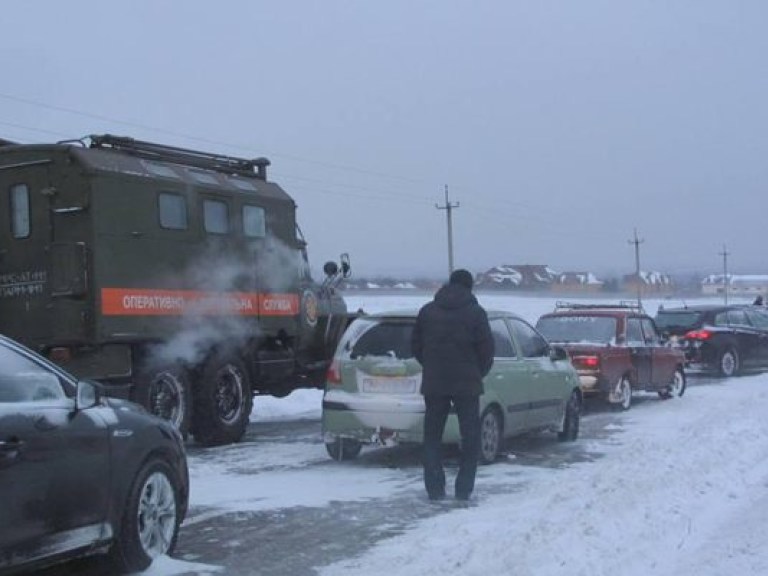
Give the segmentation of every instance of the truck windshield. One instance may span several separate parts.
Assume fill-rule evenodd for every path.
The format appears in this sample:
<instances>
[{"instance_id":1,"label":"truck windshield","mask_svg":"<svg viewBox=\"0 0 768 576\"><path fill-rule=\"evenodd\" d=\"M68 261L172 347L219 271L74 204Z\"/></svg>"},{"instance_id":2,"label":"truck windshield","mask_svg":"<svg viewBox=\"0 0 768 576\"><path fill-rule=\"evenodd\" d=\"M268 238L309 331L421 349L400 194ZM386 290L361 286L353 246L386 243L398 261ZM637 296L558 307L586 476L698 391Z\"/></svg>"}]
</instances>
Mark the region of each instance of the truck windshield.
<instances>
[{"instance_id":1,"label":"truck windshield","mask_svg":"<svg viewBox=\"0 0 768 576\"><path fill-rule=\"evenodd\" d=\"M571 343L581 342L605 344L613 343L616 333L616 318L602 316L574 315L572 316L554 316L540 318L536 327L550 342Z\"/></svg>"}]
</instances>

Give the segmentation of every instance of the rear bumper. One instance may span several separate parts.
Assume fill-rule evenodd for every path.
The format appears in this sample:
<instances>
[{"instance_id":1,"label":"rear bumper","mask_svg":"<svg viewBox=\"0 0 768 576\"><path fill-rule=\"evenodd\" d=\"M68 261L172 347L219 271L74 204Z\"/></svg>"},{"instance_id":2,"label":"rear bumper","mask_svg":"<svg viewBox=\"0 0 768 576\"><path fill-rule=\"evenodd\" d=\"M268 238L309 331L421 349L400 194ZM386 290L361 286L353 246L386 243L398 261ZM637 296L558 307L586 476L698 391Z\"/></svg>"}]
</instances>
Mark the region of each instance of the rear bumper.
<instances>
[{"instance_id":1,"label":"rear bumper","mask_svg":"<svg viewBox=\"0 0 768 576\"><path fill-rule=\"evenodd\" d=\"M327 443L339 437L352 438L362 443L371 444L419 443L423 442L424 403L422 397L367 394L351 394L339 391L330 391L325 394L322 405L322 426L324 439ZM456 415L452 413L448 418L443 439L447 443L459 442L458 423Z\"/></svg>"},{"instance_id":2,"label":"rear bumper","mask_svg":"<svg viewBox=\"0 0 768 576\"><path fill-rule=\"evenodd\" d=\"M584 396L592 396L605 395L609 393L607 386L602 386L601 379L597 373L593 372L585 372L579 371L579 379L581 391Z\"/></svg>"}]
</instances>

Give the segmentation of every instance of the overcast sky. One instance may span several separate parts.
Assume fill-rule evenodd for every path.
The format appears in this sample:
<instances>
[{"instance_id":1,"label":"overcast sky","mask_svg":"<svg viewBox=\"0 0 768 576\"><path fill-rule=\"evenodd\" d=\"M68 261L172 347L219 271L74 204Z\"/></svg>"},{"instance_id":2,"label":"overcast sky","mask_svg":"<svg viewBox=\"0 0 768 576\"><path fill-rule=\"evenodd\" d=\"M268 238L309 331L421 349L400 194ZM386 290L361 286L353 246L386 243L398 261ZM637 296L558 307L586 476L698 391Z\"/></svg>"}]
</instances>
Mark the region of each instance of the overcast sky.
<instances>
[{"instance_id":1,"label":"overcast sky","mask_svg":"<svg viewBox=\"0 0 768 576\"><path fill-rule=\"evenodd\" d=\"M356 275L410 274L438 277L448 274L447 239L444 186L453 202L454 263L477 272L501 263L547 264L559 271L582 270L621 274L634 271L633 229L638 231L642 269L682 274L715 273L723 270L723 246L727 246L729 272L768 273L766 232L768 219L768 3L761 1L500 0L496 1L181 1L133 0L129 2L17 0L3 3L0 73L0 136L22 142L43 142L107 132L227 154L271 158L270 176L296 199L314 270L343 251L350 253Z\"/></svg>"}]
</instances>

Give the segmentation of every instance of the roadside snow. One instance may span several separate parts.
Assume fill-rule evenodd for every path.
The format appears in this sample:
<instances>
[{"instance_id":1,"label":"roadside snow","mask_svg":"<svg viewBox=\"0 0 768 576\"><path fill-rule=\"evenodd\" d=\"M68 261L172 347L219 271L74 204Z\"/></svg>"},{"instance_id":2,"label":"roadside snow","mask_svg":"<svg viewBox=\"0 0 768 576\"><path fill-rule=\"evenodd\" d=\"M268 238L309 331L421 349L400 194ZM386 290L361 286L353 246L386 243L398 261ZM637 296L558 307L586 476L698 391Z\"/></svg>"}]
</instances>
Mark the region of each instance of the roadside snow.
<instances>
[{"instance_id":1,"label":"roadside snow","mask_svg":"<svg viewBox=\"0 0 768 576\"><path fill-rule=\"evenodd\" d=\"M578 464L562 469L530 471L531 480L521 491L505 495L484 497L479 483L477 506L430 518L404 534L383 542L363 556L322 569L323 576L342 576L348 574L384 575L503 574L553 576L562 574L591 576L702 575L760 575L768 573L768 546L763 539L768 498L768 374L732 379L719 386L691 387L685 397L665 402L650 402L629 411L613 445L600 445L604 456L597 462Z\"/></svg>"},{"instance_id":2,"label":"roadside snow","mask_svg":"<svg viewBox=\"0 0 768 576\"><path fill-rule=\"evenodd\" d=\"M362 554L317 570L324 576L358 575L473 575L502 574L546 576L707 576L768 574L768 547L763 540L768 504L768 380L768 374L723 380L721 385L690 386L683 399L638 403L616 423L606 424L607 439L590 441L589 451L601 454L599 459L558 468L521 466L511 481L503 466L484 466L479 475L475 502L471 508L456 508L419 522L402 534L385 540ZM228 512L328 505L332 501L370 500L372 505L385 505L389 497L411 495L424 506L421 478L407 477L396 469L340 465L329 461L321 442L269 443L256 437L255 441L207 450L199 456L190 455L191 510L182 530L193 530L206 518ZM320 420L321 390L299 390L282 399L257 397L251 419L253 425L279 420ZM531 323L554 307L554 299L481 293L479 300L488 308L514 311ZM347 296L349 308L371 312L420 306L431 298L428 294L385 297ZM227 573L217 566L160 558L145 574L154 575ZM501 482L515 482L516 489L503 496L483 490ZM646 309L653 315L660 302L646 302ZM584 439L573 446L584 448Z\"/></svg>"},{"instance_id":3,"label":"roadside snow","mask_svg":"<svg viewBox=\"0 0 768 576\"><path fill-rule=\"evenodd\" d=\"M280 420L288 418L295 419L319 419L321 415L321 405L322 391L314 389L299 389L284 398L277 398L269 396L259 396L254 399L254 405L250 418L250 422Z\"/></svg>"}]
</instances>

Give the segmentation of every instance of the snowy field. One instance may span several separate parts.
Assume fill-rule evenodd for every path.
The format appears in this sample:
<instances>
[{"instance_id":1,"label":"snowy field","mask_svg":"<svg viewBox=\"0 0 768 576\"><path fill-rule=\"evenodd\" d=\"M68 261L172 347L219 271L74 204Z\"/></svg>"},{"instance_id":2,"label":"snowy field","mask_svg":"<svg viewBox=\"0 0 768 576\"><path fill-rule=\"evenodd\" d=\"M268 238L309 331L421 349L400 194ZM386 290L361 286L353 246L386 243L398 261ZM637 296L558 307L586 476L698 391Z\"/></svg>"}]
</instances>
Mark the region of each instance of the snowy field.
<instances>
[{"instance_id":1,"label":"snowy field","mask_svg":"<svg viewBox=\"0 0 768 576\"><path fill-rule=\"evenodd\" d=\"M599 454L598 458L552 467L495 464L479 468L475 501L467 508L426 502L417 468L405 474L401 468L330 462L320 441L286 444L278 452L257 441L205 450L190 448L191 510L181 532L193 531L210 517L224 513L328 506L335 502L363 501L384 510L395 497L417 507L442 506L446 509L412 522L397 535L381 538L360 553L351 547L347 559L313 567L321 576L477 574L620 576L671 575L681 576L768 575L768 544L764 541L768 506L768 374L756 374L698 385L693 377L685 397L662 402L650 397L604 425L606 435L559 448ZM319 437L321 391L302 390L282 399L257 399L251 426L283 420L305 420ZM479 295L484 307L515 311L533 324L540 314L553 309L554 298ZM161 559L145 574L235 574L200 558ZM430 299L426 296L348 296L350 309L362 308L368 312L416 307ZM647 301L646 310L653 315L660 301Z\"/></svg>"}]
</instances>

